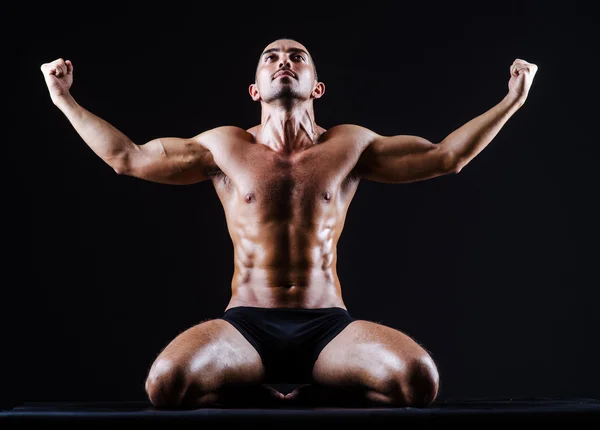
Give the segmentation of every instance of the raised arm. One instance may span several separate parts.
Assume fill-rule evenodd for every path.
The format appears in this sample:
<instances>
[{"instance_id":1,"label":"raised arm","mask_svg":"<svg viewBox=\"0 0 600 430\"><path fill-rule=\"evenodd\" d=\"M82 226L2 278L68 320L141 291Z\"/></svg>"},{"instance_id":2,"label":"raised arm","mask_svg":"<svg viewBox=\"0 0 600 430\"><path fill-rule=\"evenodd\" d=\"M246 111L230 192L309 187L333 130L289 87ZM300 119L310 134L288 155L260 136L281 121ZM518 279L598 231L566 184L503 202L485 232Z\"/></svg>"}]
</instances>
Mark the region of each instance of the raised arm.
<instances>
[{"instance_id":1,"label":"raised arm","mask_svg":"<svg viewBox=\"0 0 600 430\"><path fill-rule=\"evenodd\" d=\"M502 101L484 113L471 120L450 134L440 142L433 143L422 137L408 135L382 136L374 133L369 137L356 167L356 171L361 177L375 181L393 183L402 183L418 181L452 173L457 173L488 145L508 120L525 102L535 74L538 69L536 65L517 58L510 67L509 91Z\"/></svg>"},{"instance_id":2,"label":"raised arm","mask_svg":"<svg viewBox=\"0 0 600 430\"><path fill-rule=\"evenodd\" d=\"M53 103L61 110L84 141L95 153L118 173L160 183L181 185L195 183L208 179L208 170L214 163L212 155L208 149L202 145L201 135L190 138L176 138L172 137L156 139L137 145L127 136L106 121L85 109L76 102L69 91L73 81L73 64L68 60L58 59L52 62L43 64L41 68Z\"/></svg>"}]
</instances>

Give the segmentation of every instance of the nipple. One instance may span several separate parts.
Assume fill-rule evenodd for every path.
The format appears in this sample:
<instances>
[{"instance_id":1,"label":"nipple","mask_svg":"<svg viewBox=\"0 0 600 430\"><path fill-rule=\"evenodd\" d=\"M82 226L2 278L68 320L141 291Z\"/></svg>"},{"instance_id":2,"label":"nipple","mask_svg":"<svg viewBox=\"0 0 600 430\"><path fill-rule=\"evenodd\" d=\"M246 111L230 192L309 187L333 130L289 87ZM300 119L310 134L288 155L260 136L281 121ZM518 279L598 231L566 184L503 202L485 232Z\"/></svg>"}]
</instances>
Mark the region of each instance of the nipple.
<instances>
[{"instance_id":1,"label":"nipple","mask_svg":"<svg viewBox=\"0 0 600 430\"><path fill-rule=\"evenodd\" d=\"M255 198L254 194L250 192L245 195L244 199L247 203L251 203Z\"/></svg>"},{"instance_id":2,"label":"nipple","mask_svg":"<svg viewBox=\"0 0 600 430\"><path fill-rule=\"evenodd\" d=\"M331 193L328 191L327 191L323 194L323 198L327 201L330 201L332 196L331 197Z\"/></svg>"}]
</instances>

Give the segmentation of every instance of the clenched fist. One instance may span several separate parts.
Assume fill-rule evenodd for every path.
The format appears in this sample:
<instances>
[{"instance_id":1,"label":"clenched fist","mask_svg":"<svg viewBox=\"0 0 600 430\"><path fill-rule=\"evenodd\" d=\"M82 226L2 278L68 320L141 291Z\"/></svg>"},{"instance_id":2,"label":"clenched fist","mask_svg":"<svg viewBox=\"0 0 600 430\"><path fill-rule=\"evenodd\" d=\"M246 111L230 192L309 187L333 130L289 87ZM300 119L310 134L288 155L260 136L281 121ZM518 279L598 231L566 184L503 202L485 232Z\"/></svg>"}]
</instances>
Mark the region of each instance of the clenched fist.
<instances>
[{"instance_id":1,"label":"clenched fist","mask_svg":"<svg viewBox=\"0 0 600 430\"><path fill-rule=\"evenodd\" d=\"M524 102L527 97L535 75L538 69L538 66L521 59L516 59L510 67L510 79L508 84L509 92L517 100Z\"/></svg>"},{"instance_id":2,"label":"clenched fist","mask_svg":"<svg viewBox=\"0 0 600 430\"><path fill-rule=\"evenodd\" d=\"M56 104L60 99L69 94L69 90L73 82L73 66L70 60L64 60L60 58L49 63L45 63L41 65L41 70L44 76L52 101Z\"/></svg>"}]
</instances>

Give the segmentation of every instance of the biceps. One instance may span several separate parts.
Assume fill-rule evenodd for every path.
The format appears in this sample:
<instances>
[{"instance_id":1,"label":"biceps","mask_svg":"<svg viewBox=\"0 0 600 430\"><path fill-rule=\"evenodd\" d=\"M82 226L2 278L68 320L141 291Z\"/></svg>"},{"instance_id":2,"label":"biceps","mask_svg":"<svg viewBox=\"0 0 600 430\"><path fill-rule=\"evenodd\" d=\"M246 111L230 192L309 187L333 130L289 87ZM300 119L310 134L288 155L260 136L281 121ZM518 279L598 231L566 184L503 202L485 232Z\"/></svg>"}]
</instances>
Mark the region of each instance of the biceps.
<instances>
[{"instance_id":1,"label":"biceps","mask_svg":"<svg viewBox=\"0 0 600 430\"><path fill-rule=\"evenodd\" d=\"M363 154L363 178L380 182L395 183L404 183L427 179L449 173L451 165L448 156L440 145L416 136L398 136L374 142L372 147Z\"/></svg>"},{"instance_id":2,"label":"biceps","mask_svg":"<svg viewBox=\"0 0 600 430\"><path fill-rule=\"evenodd\" d=\"M206 166L212 157L209 151L194 141L176 138L162 138L152 140L143 145L138 146L127 153L127 174L143 179L162 183L183 184L198 182L208 178Z\"/></svg>"},{"instance_id":3,"label":"biceps","mask_svg":"<svg viewBox=\"0 0 600 430\"><path fill-rule=\"evenodd\" d=\"M434 146L424 151L419 153L400 156L390 156L383 160L380 169L380 174L385 181L396 183L404 183L427 179L439 176L447 173L443 156L438 147Z\"/></svg>"}]
</instances>

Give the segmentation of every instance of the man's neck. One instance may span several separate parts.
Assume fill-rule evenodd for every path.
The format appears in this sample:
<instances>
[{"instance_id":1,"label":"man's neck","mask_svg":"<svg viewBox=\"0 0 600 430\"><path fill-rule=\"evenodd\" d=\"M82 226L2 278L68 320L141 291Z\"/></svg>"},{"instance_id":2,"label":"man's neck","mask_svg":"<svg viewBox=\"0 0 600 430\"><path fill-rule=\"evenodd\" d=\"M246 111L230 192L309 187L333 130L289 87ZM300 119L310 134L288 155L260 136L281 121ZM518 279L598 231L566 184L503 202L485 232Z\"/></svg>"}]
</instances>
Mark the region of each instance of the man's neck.
<instances>
[{"instance_id":1,"label":"man's neck","mask_svg":"<svg viewBox=\"0 0 600 430\"><path fill-rule=\"evenodd\" d=\"M275 107L263 104L261 116L261 126L258 135L260 142L275 151L289 154L301 151L314 145L318 137L318 128L315 123L313 110L311 106L304 104L289 108Z\"/></svg>"}]
</instances>

